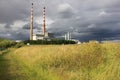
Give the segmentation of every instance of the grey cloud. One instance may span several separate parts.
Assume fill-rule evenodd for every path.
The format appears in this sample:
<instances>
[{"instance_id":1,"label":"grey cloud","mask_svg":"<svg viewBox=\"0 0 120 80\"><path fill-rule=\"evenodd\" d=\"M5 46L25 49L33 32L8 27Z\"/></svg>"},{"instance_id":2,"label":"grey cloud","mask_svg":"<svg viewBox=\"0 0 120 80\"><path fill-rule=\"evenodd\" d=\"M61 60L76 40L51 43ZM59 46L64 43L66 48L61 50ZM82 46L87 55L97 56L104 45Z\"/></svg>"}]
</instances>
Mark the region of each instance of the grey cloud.
<instances>
[{"instance_id":1,"label":"grey cloud","mask_svg":"<svg viewBox=\"0 0 120 80\"><path fill-rule=\"evenodd\" d=\"M58 13L59 11L58 15L62 18L64 19L65 18L69 18L73 17L74 13L75 14L73 9L71 5L66 3L62 4L61 3L58 7Z\"/></svg>"},{"instance_id":2,"label":"grey cloud","mask_svg":"<svg viewBox=\"0 0 120 80\"><path fill-rule=\"evenodd\" d=\"M0 32L1 34L0 33L0 38L5 38L15 40L28 40L29 38L29 32L24 30L22 30L12 31L14 30L10 31L10 30L7 32Z\"/></svg>"},{"instance_id":3,"label":"grey cloud","mask_svg":"<svg viewBox=\"0 0 120 80\"><path fill-rule=\"evenodd\" d=\"M27 11L31 8L29 8L30 6L26 3L30 3L28 1L24 1L24 2L16 0L9 1L7 0L1 0L0 3L0 15L1 19L0 17L0 23L12 23L17 20L24 20L28 17L29 11Z\"/></svg>"},{"instance_id":4,"label":"grey cloud","mask_svg":"<svg viewBox=\"0 0 120 80\"><path fill-rule=\"evenodd\" d=\"M76 39L78 39L82 41L86 41L94 39L95 40L99 40L108 39L106 40L113 39L117 40L116 39L120 40L120 24L119 26L120 20L120 0L103 0L105 1L97 0L56 0L54 1L46 0L45 5L46 3L46 14L50 19L54 21L52 24L48 25L48 31L54 32L56 35L57 36L61 36L68 32L72 32L72 37ZM29 37L29 27L30 15L31 1L21 0L10 0L12 1L6 0L0 0L0 24L6 24L4 28L0 30L0 37L4 37L12 39L28 39ZM40 2L39 0L35 0L37 1L34 1L34 16L37 17L42 17L43 2ZM14 27L11 28L11 24L12 26L15 21L17 21L19 20L27 23L21 27L21 33L17 28L14 32ZM35 22L34 25L34 29L40 29L40 27L41 25ZM10 30L8 34L6 36L6 32L8 29ZM96 26L92 27L91 27L89 26L93 24ZM15 33L15 32L19 32L20 33ZM102 11L104 12L106 13L102 13ZM102 14L100 17L100 13ZM62 7L60 6L61 4L62 6Z\"/></svg>"},{"instance_id":5,"label":"grey cloud","mask_svg":"<svg viewBox=\"0 0 120 80\"><path fill-rule=\"evenodd\" d=\"M42 25L43 24L40 24L34 23L33 29L41 29ZM22 29L29 30L30 28L30 23L25 24L22 28Z\"/></svg>"},{"instance_id":6,"label":"grey cloud","mask_svg":"<svg viewBox=\"0 0 120 80\"><path fill-rule=\"evenodd\" d=\"M71 11L67 10L63 12L60 12L59 14L61 18L69 18L73 16L75 14Z\"/></svg>"},{"instance_id":7,"label":"grey cloud","mask_svg":"<svg viewBox=\"0 0 120 80\"><path fill-rule=\"evenodd\" d=\"M9 24L5 24L5 26L3 26L7 29L10 29L11 27L11 25Z\"/></svg>"}]
</instances>

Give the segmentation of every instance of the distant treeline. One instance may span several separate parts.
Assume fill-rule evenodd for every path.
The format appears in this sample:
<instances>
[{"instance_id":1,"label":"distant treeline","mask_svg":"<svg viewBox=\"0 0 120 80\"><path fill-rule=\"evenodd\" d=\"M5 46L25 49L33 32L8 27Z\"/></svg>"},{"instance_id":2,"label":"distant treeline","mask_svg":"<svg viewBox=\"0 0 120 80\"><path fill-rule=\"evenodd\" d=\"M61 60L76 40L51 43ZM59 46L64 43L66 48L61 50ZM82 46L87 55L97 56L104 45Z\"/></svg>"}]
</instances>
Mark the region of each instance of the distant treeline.
<instances>
[{"instance_id":1,"label":"distant treeline","mask_svg":"<svg viewBox=\"0 0 120 80\"><path fill-rule=\"evenodd\" d=\"M14 41L6 39L0 39L0 50L3 50L11 47L18 48L24 45L24 43L20 42L22 43L18 43Z\"/></svg>"},{"instance_id":2,"label":"distant treeline","mask_svg":"<svg viewBox=\"0 0 120 80\"><path fill-rule=\"evenodd\" d=\"M31 45L45 45L54 44L56 45L59 44L57 45L62 44L76 44L76 42L75 41L67 40L56 39L50 40L28 40L21 42L18 43L12 40L4 39L0 39L0 50L3 50L11 47L16 48L22 47L24 45L28 43Z\"/></svg>"},{"instance_id":3,"label":"distant treeline","mask_svg":"<svg viewBox=\"0 0 120 80\"><path fill-rule=\"evenodd\" d=\"M61 44L76 44L76 42L75 41L67 40L55 39L51 39L53 40L28 40L24 41L24 44L28 44L27 43L34 45L39 45L39 44L43 45L56 44L54 45Z\"/></svg>"}]
</instances>

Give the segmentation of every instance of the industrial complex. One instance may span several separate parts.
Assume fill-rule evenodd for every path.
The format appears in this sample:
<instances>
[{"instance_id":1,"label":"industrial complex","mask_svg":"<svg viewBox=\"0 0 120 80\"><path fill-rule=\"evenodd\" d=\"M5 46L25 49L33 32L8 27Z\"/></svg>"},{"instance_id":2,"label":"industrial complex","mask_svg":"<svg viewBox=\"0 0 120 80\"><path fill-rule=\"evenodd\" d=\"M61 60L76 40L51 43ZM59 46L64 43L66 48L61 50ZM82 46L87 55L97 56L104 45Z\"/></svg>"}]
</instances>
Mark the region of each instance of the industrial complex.
<instances>
[{"instance_id":1,"label":"industrial complex","mask_svg":"<svg viewBox=\"0 0 120 80\"><path fill-rule=\"evenodd\" d=\"M33 32L33 28L34 24L33 26L34 20L33 22L34 16L34 11L33 4L32 2L31 14L30 27L30 40L44 40L53 39L54 38L54 34L52 33L47 32L46 27L46 7L43 7L43 21L42 28L42 32L35 34Z\"/></svg>"}]
</instances>

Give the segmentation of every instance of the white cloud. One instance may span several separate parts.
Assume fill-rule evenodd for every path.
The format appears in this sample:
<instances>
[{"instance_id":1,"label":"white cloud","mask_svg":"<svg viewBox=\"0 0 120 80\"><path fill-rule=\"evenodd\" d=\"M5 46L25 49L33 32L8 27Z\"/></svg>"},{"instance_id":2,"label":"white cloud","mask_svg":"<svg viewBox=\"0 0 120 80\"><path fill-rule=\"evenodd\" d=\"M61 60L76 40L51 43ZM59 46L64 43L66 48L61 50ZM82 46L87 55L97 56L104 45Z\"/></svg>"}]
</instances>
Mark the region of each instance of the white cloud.
<instances>
[{"instance_id":1,"label":"white cloud","mask_svg":"<svg viewBox=\"0 0 120 80\"><path fill-rule=\"evenodd\" d=\"M106 11L102 10L99 14L99 16L105 16L109 15Z\"/></svg>"},{"instance_id":2,"label":"white cloud","mask_svg":"<svg viewBox=\"0 0 120 80\"><path fill-rule=\"evenodd\" d=\"M50 19L52 18L46 17L46 24L47 28L50 28L49 24L50 26L53 22L54 24L54 20ZM34 20L37 24L43 24L43 17L35 17ZM41 27L41 26L40 25L40 27Z\"/></svg>"},{"instance_id":3,"label":"white cloud","mask_svg":"<svg viewBox=\"0 0 120 80\"><path fill-rule=\"evenodd\" d=\"M68 10L72 10L73 9L71 5L67 3L63 3L65 4L60 4L58 7L58 11L60 12L64 12Z\"/></svg>"},{"instance_id":4,"label":"white cloud","mask_svg":"<svg viewBox=\"0 0 120 80\"><path fill-rule=\"evenodd\" d=\"M90 28L96 28L96 25L95 24L91 24L87 27Z\"/></svg>"},{"instance_id":5,"label":"white cloud","mask_svg":"<svg viewBox=\"0 0 120 80\"><path fill-rule=\"evenodd\" d=\"M4 28L6 24L0 24L0 27Z\"/></svg>"},{"instance_id":6,"label":"white cloud","mask_svg":"<svg viewBox=\"0 0 120 80\"><path fill-rule=\"evenodd\" d=\"M9 33L5 34L9 37L12 35Z\"/></svg>"},{"instance_id":7,"label":"white cloud","mask_svg":"<svg viewBox=\"0 0 120 80\"><path fill-rule=\"evenodd\" d=\"M18 29L23 27L27 22L21 21L23 20L17 20L19 21L15 21L13 25L10 26L14 29Z\"/></svg>"}]
</instances>

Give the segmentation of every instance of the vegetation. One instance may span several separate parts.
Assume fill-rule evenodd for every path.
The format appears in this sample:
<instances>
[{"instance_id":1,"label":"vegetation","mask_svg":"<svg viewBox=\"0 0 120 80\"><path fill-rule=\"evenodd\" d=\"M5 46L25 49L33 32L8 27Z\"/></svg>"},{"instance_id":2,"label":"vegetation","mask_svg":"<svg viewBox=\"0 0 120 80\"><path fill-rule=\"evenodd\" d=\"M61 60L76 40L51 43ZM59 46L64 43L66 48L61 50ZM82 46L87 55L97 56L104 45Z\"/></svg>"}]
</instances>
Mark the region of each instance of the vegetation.
<instances>
[{"instance_id":1,"label":"vegetation","mask_svg":"<svg viewBox=\"0 0 120 80\"><path fill-rule=\"evenodd\" d=\"M28 40L24 41L24 44L31 43L29 44L36 45L41 45L39 44L43 45L47 45L50 44L48 45L53 44L76 44L76 42L75 41L67 40L55 39L51 39L53 40L34 40L36 41L32 40Z\"/></svg>"},{"instance_id":2,"label":"vegetation","mask_svg":"<svg viewBox=\"0 0 120 80\"><path fill-rule=\"evenodd\" d=\"M14 41L5 39L0 39L0 50L4 50L4 49L12 47L17 48L21 47L25 44L21 42L22 43L18 43Z\"/></svg>"},{"instance_id":3,"label":"vegetation","mask_svg":"<svg viewBox=\"0 0 120 80\"><path fill-rule=\"evenodd\" d=\"M91 42L87 43L79 45L43 45L39 46L37 45L25 46L18 49L9 49L3 52L3 53L0 58L0 68L0 79L3 80L120 80L120 43L107 43L101 44L94 42ZM9 73L9 77L8 75Z\"/></svg>"}]
</instances>

